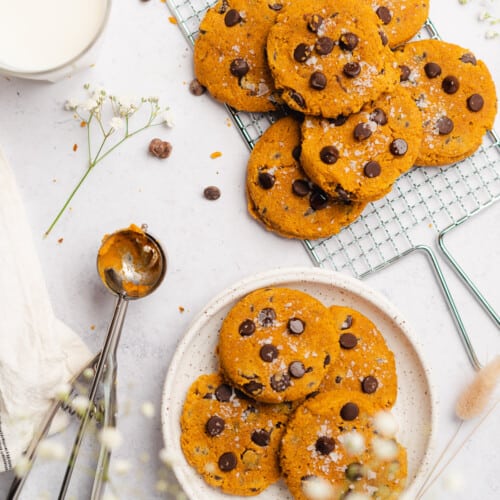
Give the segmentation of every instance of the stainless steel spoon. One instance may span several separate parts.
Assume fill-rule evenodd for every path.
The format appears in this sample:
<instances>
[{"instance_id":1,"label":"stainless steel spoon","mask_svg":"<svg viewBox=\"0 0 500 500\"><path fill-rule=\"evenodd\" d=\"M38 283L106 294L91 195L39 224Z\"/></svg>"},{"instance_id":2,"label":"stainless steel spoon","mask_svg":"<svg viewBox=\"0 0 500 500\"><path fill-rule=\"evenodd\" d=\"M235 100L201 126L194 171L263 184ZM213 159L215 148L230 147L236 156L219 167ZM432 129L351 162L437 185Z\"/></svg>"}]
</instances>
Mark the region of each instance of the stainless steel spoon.
<instances>
[{"instance_id":1,"label":"stainless steel spoon","mask_svg":"<svg viewBox=\"0 0 500 500\"><path fill-rule=\"evenodd\" d=\"M104 284L117 298L114 314L102 349L89 392L88 399L92 403L96 395L98 386L102 381L104 388L104 426L116 427L116 375L117 371L116 352L129 300L139 299L148 295L158 288L165 275L167 267L166 256L158 242L146 232L147 226L138 227L133 225L128 228L116 232L104 238L97 259L97 269ZM58 498L60 500L65 498L81 443L90 418L91 403L83 415L72 450ZM101 498L110 457L110 450L101 446L91 499Z\"/></svg>"}]
</instances>

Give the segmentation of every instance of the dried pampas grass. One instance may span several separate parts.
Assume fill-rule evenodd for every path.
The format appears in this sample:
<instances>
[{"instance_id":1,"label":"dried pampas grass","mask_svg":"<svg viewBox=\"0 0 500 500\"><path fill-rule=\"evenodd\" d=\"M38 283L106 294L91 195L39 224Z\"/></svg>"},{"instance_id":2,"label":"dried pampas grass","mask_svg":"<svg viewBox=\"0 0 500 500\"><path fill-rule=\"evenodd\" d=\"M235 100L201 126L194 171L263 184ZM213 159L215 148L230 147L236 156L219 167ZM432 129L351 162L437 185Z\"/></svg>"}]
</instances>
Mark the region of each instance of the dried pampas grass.
<instances>
[{"instance_id":1,"label":"dried pampas grass","mask_svg":"<svg viewBox=\"0 0 500 500\"><path fill-rule=\"evenodd\" d=\"M478 372L474 379L462 393L457 402L455 409L456 415L463 420L468 420L476 417L482 413L491 399L492 394L500 378L500 354Z\"/></svg>"}]
</instances>

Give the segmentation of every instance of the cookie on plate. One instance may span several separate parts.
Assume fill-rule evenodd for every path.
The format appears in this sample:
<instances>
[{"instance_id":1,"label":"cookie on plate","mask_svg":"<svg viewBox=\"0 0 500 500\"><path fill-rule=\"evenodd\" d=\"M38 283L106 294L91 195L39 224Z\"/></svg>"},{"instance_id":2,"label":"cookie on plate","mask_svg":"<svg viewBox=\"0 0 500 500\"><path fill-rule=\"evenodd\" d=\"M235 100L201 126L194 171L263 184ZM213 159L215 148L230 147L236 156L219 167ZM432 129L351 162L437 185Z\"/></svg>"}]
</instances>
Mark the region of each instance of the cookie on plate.
<instances>
[{"instance_id":1,"label":"cookie on plate","mask_svg":"<svg viewBox=\"0 0 500 500\"><path fill-rule=\"evenodd\" d=\"M265 405L257 403L232 387L224 381L220 374L201 375L191 386L186 397L181 418L181 446L186 459L203 477L208 484L219 488L226 493L248 496L257 494L276 481L280 476L277 451L291 410L291 405L285 403L278 405Z\"/></svg>"},{"instance_id":2,"label":"cookie on plate","mask_svg":"<svg viewBox=\"0 0 500 500\"><path fill-rule=\"evenodd\" d=\"M469 51L459 46L438 40L424 40L406 44L394 52L401 69L401 85L410 91L421 112L424 131L422 146L415 164L422 166L440 166L456 162L472 154L481 144L485 131L492 129L497 109L497 100L495 86L487 67Z\"/></svg>"},{"instance_id":3,"label":"cookie on plate","mask_svg":"<svg viewBox=\"0 0 500 500\"><path fill-rule=\"evenodd\" d=\"M221 368L227 379L249 396L266 403L272 403L297 400L317 390L327 370L328 365L337 357L339 346L333 340L334 336L332 320L328 310L320 301L302 291L285 288L272 287L253 291L236 303L226 316L221 327L218 350Z\"/></svg>"},{"instance_id":4,"label":"cookie on plate","mask_svg":"<svg viewBox=\"0 0 500 500\"><path fill-rule=\"evenodd\" d=\"M407 471L407 463L406 450L394 439L381 438L373 431L373 417L378 411L364 395L345 391L335 391L320 394L302 404L290 419L283 437L280 450L280 463L286 483L296 500L309 500L316 497L312 493L319 490L324 494L320 498L347 499L355 493L362 493L371 498L397 500L404 488Z\"/></svg>"},{"instance_id":5,"label":"cookie on plate","mask_svg":"<svg viewBox=\"0 0 500 500\"><path fill-rule=\"evenodd\" d=\"M333 199L307 178L299 163L300 147L300 122L295 118L291 116L280 119L270 126L259 139L250 156L247 168L247 187L248 209L251 215L264 224L266 228L285 237L305 239L313 239L330 236L339 232L342 228L355 220L362 212L366 204L344 202Z\"/></svg>"},{"instance_id":6,"label":"cookie on plate","mask_svg":"<svg viewBox=\"0 0 500 500\"><path fill-rule=\"evenodd\" d=\"M399 77L392 53L382 40L380 33L380 20L370 7L353 0L332 1L326 0L296 0L279 14L275 25L270 29L267 41L267 57L277 88L283 91L282 98L292 109L308 114L335 117L341 114L346 115L359 111L363 104L397 85Z\"/></svg>"},{"instance_id":7,"label":"cookie on plate","mask_svg":"<svg viewBox=\"0 0 500 500\"><path fill-rule=\"evenodd\" d=\"M373 9L381 21L388 40L389 47L394 48L411 39L422 27L428 16L429 10L429 1L423 0L365 0Z\"/></svg>"},{"instance_id":8,"label":"cookie on plate","mask_svg":"<svg viewBox=\"0 0 500 500\"><path fill-rule=\"evenodd\" d=\"M330 310L333 315L336 335L336 341L340 346L339 355L335 363L330 364L329 369L320 387L320 391L345 390L364 393L373 404L389 410L395 403L397 396L397 375L394 354L388 347L381 333L373 323L365 316L359 312L348 307L338 306L331 306Z\"/></svg>"},{"instance_id":9,"label":"cookie on plate","mask_svg":"<svg viewBox=\"0 0 500 500\"><path fill-rule=\"evenodd\" d=\"M265 54L265 46L268 32L284 3L280 0L269 2L265 0L220 0L208 10L200 25L200 33L194 44L194 68L196 77L201 84L206 87L214 98L242 111L269 111L275 109L277 104L281 102L276 92Z\"/></svg>"},{"instance_id":10,"label":"cookie on plate","mask_svg":"<svg viewBox=\"0 0 500 500\"><path fill-rule=\"evenodd\" d=\"M302 124L302 144L301 163L304 170L311 180L317 184L331 196L346 200L371 201L381 198L389 192L397 178L412 167L419 153L422 136L421 114L408 92L399 90L389 94L383 94L376 99L364 105L361 111L341 120L316 117L307 117Z\"/></svg>"}]
</instances>

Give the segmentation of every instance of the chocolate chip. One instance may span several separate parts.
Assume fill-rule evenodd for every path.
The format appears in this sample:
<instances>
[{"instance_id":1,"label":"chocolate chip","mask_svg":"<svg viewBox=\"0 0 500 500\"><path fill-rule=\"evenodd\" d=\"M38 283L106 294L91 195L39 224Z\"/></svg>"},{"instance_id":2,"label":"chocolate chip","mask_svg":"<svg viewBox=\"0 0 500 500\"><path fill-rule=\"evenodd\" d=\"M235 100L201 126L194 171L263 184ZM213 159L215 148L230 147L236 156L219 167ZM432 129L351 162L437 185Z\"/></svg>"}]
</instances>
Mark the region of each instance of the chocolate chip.
<instances>
[{"instance_id":1,"label":"chocolate chip","mask_svg":"<svg viewBox=\"0 0 500 500\"><path fill-rule=\"evenodd\" d=\"M316 186L313 191L310 197L310 207L315 211L323 209L327 206L329 198L327 194L323 190Z\"/></svg>"},{"instance_id":2,"label":"chocolate chip","mask_svg":"<svg viewBox=\"0 0 500 500\"><path fill-rule=\"evenodd\" d=\"M279 3L272 3L274 4L269 4L268 6L271 10L276 11L280 11L283 7L283 5Z\"/></svg>"},{"instance_id":3,"label":"chocolate chip","mask_svg":"<svg viewBox=\"0 0 500 500\"><path fill-rule=\"evenodd\" d=\"M317 440L315 444L315 447L317 451L323 455L327 455L331 453L335 448L335 441L330 437L326 436L322 436L317 439Z\"/></svg>"},{"instance_id":4,"label":"chocolate chip","mask_svg":"<svg viewBox=\"0 0 500 500\"><path fill-rule=\"evenodd\" d=\"M340 411L340 415L342 419L347 421L351 421L358 417L359 413L359 409L357 405L354 403L350 402L348 403L347 403L342 407Z\"/></svg>"},{"instance_id":5,"label":"chocolate chip","mask_svg":"<svg viewBox=\"0 0 500 500\"><path fill-rule=\"evenodd\" d=\"M271 189L274 185L275 181L275 177L271 174L266 172L260 172L258 175L258 180L259 184L263 189L267 190Z\"/></svg>"},{"instance_id":6,"label":"chocolate chip","mask_svg":"<svg viewBox=\"0 0 500 500\"><path fill-rule=\"evenodd\" d=\"M376 378L372 376L368 376L363 379L363 380L361 384L362 388L362 391L367 394L371 394L373 393L377 390L378 386L378 382Z\"/></svg>"},{"instance_id":7,"label":"chocolate chip","mask_svg":"<svg viewBox=\"0 0 500 500\"><path fill-rule=\"evenodd\" d=\"M264 447L269 445L271 436L269 432L268 431L264 429L259 429L261 430L254 430L251 435L251 439L255 444L259 446Z\"/></svg>"},{"instance_id":8,"label":"chocolate chip","mask_svg":"<svg viewBox=\"0 0 500 500\"><path fill-rule=\"evenodd\" d=\"M405 65L401 65L400 68L400 82L408 81L409 78L411 73L411 69L407 66Z\"/></svg>"},{"instance_id":9,"label":"chocolate chip","mask_svg":"<svg viewBox=\"0 0 500 500\"><path fill-rule=\"evenodd\" d=\"M341 347L348 350L354 348L357 344L357 340L356 336L351 333L345 333L340 336L339 341Z\"/></svg>"},{"instance_id":10,"label":"chocolate chip","mask_svg":"<svg viewBox=\"0 0 500 500\"><path fill-rule=\"evenodd\" d=\"M358 44L359 40L358 36L353 33L349 32L342 34L339 39L339 44L340 48L346 51L351 51L355 49Z\"/></svg>"},{"instance_id":11,"label":"chocolate chip","mask_svg":"<svg viewBox=\"0 0 500 500\"><path fill-rule=\"evenodd\" d=\"M294 378L301 378L305 375L306 371L305 367L303 363L299 361L293 361L289 366L288 370L290 375Z\"/></svg>"},{"instance_id":12,"label":"chocolate chip","mask_svg":"<svg viewBox=\"0 0 500 500\"><path fill-rule=\"evenodd\" d=\"M363 465L357 462L355 462L348 465L345 471L345 475L348 480L352 481L356 481L360 479L364 476L364 469Z\"/></svg>"},{"instance_id":13,"label":"chocolate chip","mask_svg":"<svg viewBox=\"0 0 500 500\"><path fill-rule=\"evenodd\" d=\"M379 163L375 161L368 161L364 166L364 171L363 169L364 175L368 178L374 178L379 176L381 172L381 167Z\"/></svg>"},{"instance_id":14,"label":"chocolate chip","mask_svg":"<svg viewBox=\"0 0 500 500\"><path fill-rule=\"evenodd\" d=\"M298 318L292 318L288 321L287 325L288 331L291 334L295 335L299 335L303 333L305 329L305 322Z\"/></svg>"},{"instance_id":15,"label":"chocolate chip","mask_svg":"<svg viewBox=\"0 0 500 500\"><path fill-rule=\"evenodd\" d=\"M243 59L241 58L237 58L230 63L230 71L233 76L238 77L242 77L247 74L249 70L249 66L247 62Z\"/></svg>"},{"instance_id":16,"label":"chocolate chip","mask_svg":"<svg viewBox=\"0 0 500 500\"><path fill-rule=\"evenodd\" d=\"M196 96L199 96L205 93L206 89L197 79L193 79L190 83L189 87L190 93Z\"/></svg>"},{"instance_id":17,"label":"chocolate chip","mask_svg":"<svg viewBox=\"0 0 500 500\"><path fill-rule=\"evenodd\" d=\"M425 63L424 70L428 78L435 78L441 74L441 68L438 64L433 62L430 62L426 64Z\"/></svg>"},{"instance_id":18,"label":"chocolate chip","mask_svg":"<svg viewBox=\"0 0 500 500\"><path fill-rule=\"evenodd\" d=\"M228 2L227 0L222 0L221 6L220 7L218 11L221 14L225 13L229 7Z\"/></svg>"},{"instance_id":19,"label":"chocolate chip","mask_svg":"<svg viewBox=\"0 0 500 500\"><path fill-rule=\"evenodd\" d=\"M372 135L372 131L370 125L367 123L360 123L355 127L354 132L354 136L356 140L360 141L364 140L368 138Z\"/></svg>"},{"instance_id":20,"label":"chocolate chip","mask_svg":"<svg viewBox=\"0 0 500 500\"><path fill-rule=\"evenodd\" d=\"M342 377L338 376L335 377L335 382L338 384L342 382Z\"/></svg>"},{"instance_id":21,"label":"chocolate chip","mask_svg":"<svg viewBox=\"0 0 500 500\"><path fill-rule=\"evenodd\" d=\"M401 156L405 155L408 150L408 146L407 142L403 139L402 138L398 138L394 140L390 144L389 148L391 153L395 156Z\"/></svg>"},{"instance_id":22,"label":"chocolate chip","mask_svg":"<svg viewBox=\"0 0 500 500\"><path fill-rule=\"evenodd\" d=\"M292 182L292 190L294 194L300 197L303 197L309 194L310 190L309 184L306 180L298 179Z\"/></svg>"},{"instance_id":23,"label":"chocolate chip","mask_svg":"<svg viewBox=\"0 0 500 500\"><path fill-rule=\"evenodd\" d=\"M266 327L271 326L276 318L276 313L274 309L270 308L264 308L259 312L258 319L262 326Z\"/></svg>"},{"instance_id":24,"label":"chocolate chip","mask_svg":"<svg viewBox=\"0 0 500 500\"><path fill-rule=\"evenodd\" d=\"M454 127L453 121L449 118L445 116L443 116L437 121L437 125L438 131L440 135L447 135L452 132L452 131Z\"/></svg>"},{"instance_id":25,"label":"chocolate chip","mask_svg":"<svg viewBox=\"0 0 500 500\"><path fill-rule=\"evenodd\" d=\"M209 186L204 189L203 193L205 198L208 200L214 201L220 198L221 194L220 190L218 187L214 186Z\"/></svg>"},{"instance_id":26,"label":"chocolate chip","mask_svg":"<svg viewBox=\"0 0 500 500\"><path fill-rule=\"evenodd\" d=\"M162 159L168 158L170 156L172 149L172 145L168 141L164 141L158 138L155 138L150 141L149 148L149 152L156 157Z\"/></svg>"},{"instance_id":27,"label":"chocolate chip","mask_svg":"<svg viewBox=\"0 0 500 500\"><path fill-rule=\"evenodd\" d=\"M327 55L332 52L333 49L335 44L333 39L329 37L323 36L324 37L320 37L316 40L315 47L316 52L320 55Z\"/></svg>"},{"instance_id":28,"label":"chocolate chip","mask_svg":"<svg viewBox=\"0 0 500 500\"><path fill-rule=\"evenodd\" d=\"M380 108L376 108L370 115L370 120L380 125L384 125L388 123L387 117L384 111Z\"/></svg>"},{"instance_id":29,"label":"chocolate chip","mask_svg":"<svg viewBox=\"0 0 500 500\"><path fill-rule=\"evenodd\" d=\"M482 109L484 104L484 100L482 96L479 94L472 94L467 100L467 106L469 110L473 112L477 112L481 110Z\"/></svg>"},{"instance_id":30,"label":"chocolate chip","mask_svg":"<svg viewBox=\"0 0 500 500\"><path fill-rule=\"evenodd\" d=\"M388 43L388 38L384 30L379 30L379 35L383 46L386 46Z\"/></svg>"},{"instance_id":31,"label":"chocolate chip","mask_svg":"<svg viewBox=\"0 0 500 500\"><path fill-rule=\"evenodd\" d=\"M376 11L376 13L380 20L386 25L390 22L392 18L392 14L388 8L384 6L380 6Z\"/></svg>"},{"instance_id":32,"label":"chocolate chip","mask_svg":"<svg viewBox=\"0 0 500 500\"><path fill-rule=\"evenodd\" d=\"M320 158L323 163L330 165L336 163L339 157L339 152L338 150L335 146L331 145L330 146L326 146L321 149L320 154Z\"/></svg>"},{"instance_id":33,"label":"chocolate chip","mask_svg":"<svg viewBox=\"0 0 500 500\"><path fill-rule=\"evenodd\" d=\"M469 63L475 65L477 64L477 61L473 53L464 53L460 58L461 61L465 63Z\"/></svg>"},{"instance_id":34,"label":"chocolate chip","mask_svg":"<svg viewBox=\"0 0 500 500\"><path fill-rule=\"evenodd\" d=\"M442 88L446 94L452 94L456 93L459 88L459 79L454 76L448 76L443 79L442 84Z\"/></svg>"},{"instance_id":35,"label":"chocolate chip","mask_svg":"<svg viewBox=\"0 0 500 500\"><path fill-rule=\"evenodd\" d=\"M309 82L310 87L316 90L322 90L326 87L327 83L327 79L325 75L321 72L320 71L316 71L312 73L310 77Z\"/></svg>"},{"instance_id":36,"label":"chocolate chip","mask_svg":"<svg viewBox=\"0 0 500 500\"><path fill-rule=\"evenodd\" d=\"M227 27L231 27L234 26L240 22L242 18L241 17L240 13L235 9L230 9L226 14L224 18L224 22Z\"/></svg>"},{"instance_id":37,"label":"chocolate chip","mask_svg":"<svg viewBox=\"0 0 500 500\"><path fill-rule=\"evenodd\" d=\"M317 396L320 392L320 391L316 390L318 391L314 391L306 395L306 399L308 400L313 398Z\"/></svg>"},{"instance_id":38,"label":"chocolate chip","mask_svg":"<svg viewBox=\"0 0 500 500\"><path fill-rule=\"evenodd\" d=\"M239 334L242 336L250 336L255 332L256 326L255 328L255 323L250 319L245 319L239 326Z\"/></svg>"},{"instance_id":39,"label":"chocolate chip","mask_svg":"<svg viewBox=\"0 0 500 500\"><path fill-rule=\"evenodd\" d=\"M347 203L348 202L350 202L350 197L351 199L349 192L343 189L341 185L338 185L335 189L335 191L340 200L341 200Z\"/></svg>"},{"instance_id":40,"label":"chocolate chip","mask_svg":"<svg viewBox=\"0 0 500 500\"><path fill-rule=\"evenodd\" d=\"M270 384L273 390L277 392L282 392L286 390L290 385L290 377L288 374L284 373L279 373L271 376L270 380Z\"/></svg>"},{"instance_id":41,"label":"chocolate chip","mask_svg":"<svg viewBox=\"0 0 500 500\"><path fill-rule=\"evenodd\" d=\"M345 319L340 327L341 330L345 330L350 328L352 325L353 319L351 315L347 315Z\"/></svg>"},{"instance_id":42,"label":"chocolate chip","mask_svg":"<svg viewBox=\"0 0 500 500\"><path fill-rule=\"evenodd\" d=\"M300 161L301 151L302 150L301 145L296 145L292 151L292 156L296 161Z\"/></svg>"},{"instance_id":43,"label":"chocolate chip","mask_svg":"<svg viewBox=\"0 0 500 500\"><path fill-rule=\"evenodd\" d=\"M225 420L218 416L211 416L207 421L205 425L205 431L208 436L213 437L218 435L222 433L225 427Z\"/></svg>"},{"instance_id":44,"label":"chocolate chip","mask_svg":"<svg viewBox=\"0 0 500 500\"><path fill-rule=\"evenodd\" d=\"M237 459L235 454L231 452L226 452L220 456L218 461L218 465L221 471L226 472L228 472L232 470L236 467L237 463Z\"/></svg>"},{"instance_id":45,"label":"chocolate chip","mask_svg":"<svg viewBox=\"0 0 500 500\"><path fill-rule=\"evenodd\" d=\"M232 387L227 384L221 384L215 391L215 395L217 400L220 402L229 402L232 395Z\"/></svg>"},{"instance_id":46,"label":"chocolate chip","mask_svg":"<svg viewBox=\"0 0 500 500\"><path fill-rule=\"evenodd\" d=\"M304 99L302 95L292 90L289 93L290 98L300 107L303 108L307 107Z\"/></svg>"},{"instance_id":47,"label":"chocolate chip","mask_svg":"<svg viewBox=\"0 0 500 500\"><path fill-rule=\"evenodd\" d=\"M293 55L294 59L298 62L305 62L310 56L312 51L311 50L310 46L304 43L299 43L294 50L294 54Z\"/></svg>"},{"instance_id":48,"label":"chocolate chip","mask_svg":"<svg viewBox=\"0 0 500 500\"><path fill-rule=\"evenodd\" d=\"M261 348L259 352L260 357L263 361L267 362L271 362L278 357L278 350L274 345L270 344L266 344L261 347Z\"/></svg>"},{"instance_id":49,"label":"chocolate chip","mask_svg":"<svg viewBox=\"0 0 500 500\"><path fill-rule=\"evenodd\" d=\"M329 365L331 361L331 358L329 354L328 353L325 357L323 364L323 367L325 367Z\"/></svg>"},{"instance_id":50,"label":"chocolate chip","mask_svg":"<svg viewBox=\"0 0 500 500\"><path fill-rule=\"evenodd\" d=\"M348 117L341 114L337 116L338 117L328 119L329 123L331 123L336 126L341 126L345 124L348 118Z\"/></svg>"},{"instance_id":51,"label":"chocolate chip","mask_svg":"<svg viewBox=\"0 0 500 500\"><path fill-rule=\"evenodd\" d=\"M243 385L243 389L247 392L253 395L257 395L261 393L264 387L261 383L253 381L251 381Z\"/></svg>"},{"instance_id":52,"label":"chocolate chip","mask_svg":"<svg viewBox=\"0 0 500 500\"><path fill-rule=\"evenodd\" d=\"M361 71L361 67L359 63L355 62L350 62L345 64L343 68L343 72L347 77L352 78L353 78L359 75Z\"/></svg>"},{"instance_id":53,"label":"chocolate chip","mask_svg":"<svg viewBox=\"0 0 500 500\"><path fill-rule=\"evenodd\" d=\"M323 20L322 16L318 15L319 14L314 14L309 18L308 23L308 28L311 32L315 33L318 31L322 24Z\"/></svg>"}]
</instances>

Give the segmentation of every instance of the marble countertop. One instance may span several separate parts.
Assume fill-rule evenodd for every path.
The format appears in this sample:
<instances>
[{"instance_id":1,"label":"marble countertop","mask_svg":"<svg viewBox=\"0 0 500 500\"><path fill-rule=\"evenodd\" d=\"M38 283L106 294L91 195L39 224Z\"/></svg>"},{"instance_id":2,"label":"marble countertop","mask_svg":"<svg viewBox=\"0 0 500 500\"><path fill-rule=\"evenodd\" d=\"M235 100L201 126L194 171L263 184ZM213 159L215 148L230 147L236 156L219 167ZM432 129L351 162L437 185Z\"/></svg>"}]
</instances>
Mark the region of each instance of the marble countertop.
<instances>
[{"instance_id":1,"label":"marble countertop","mask_svg":"<svg viewBox=\"0 0 500 500\"><path fill-rule=\"evenodd\" d=\"M133 472L111 478L117 495L124 499L174 498L172 493L161 492L164 473L158 454L163 446L160 421L162 385L176 345L197 313L216 295L238 280L264 270L314 264L300 242L285 240L262 229L247 213L244 193L245 171L248 150L224 108L206 95L195 97L187 89L193 77L191 49L177 26L169 21L171 14L163 1L115 1L98 60L93 67L54 84L0 77L0 143L12 166L24 200L56 316L75 329L94 352L100 346L112 315L114 299L101 285L95 269L95 257L103 235L133 223L147 223L151 232L163 242L168 255L168 270L164 284L149 298L130 304L119 350L119 428L127 441L114 455L114 460L127 459L133 466ZM390 300L403 314L416 332L434 387L438 412L433 459L437 457L458 425L454 415L455 399L474 374L429 262L419 253L366 278L366 283ZM83 84L101 85L115 94L156 95L173 110L175 127L149 129L124 144L95 168L50 236L44 239L43 233L85 168L85 132L64 108L66 98L84 96ZM492 499L500 497L498 407L471 436L425 499ZM449 236L449 246L494 306L500 307L498 291L500 247L499 203L479 214ZM497 2L435 0L431 4L431 18L445 40L467 47L487 63L496 82L500 85L500 38L486 39L487 25L477 17L487 5L499 11ZM485 363L500 352L498 331L443 260L441 264L481 360ZM60 468L43 463L28 484L24 498L51 498L51 487L59 481ZM162 161L148 154L148 143L155 136L173 144L172 156ZM216 184L223 195L214 203L203 198L204 187ZM152 402L157 410L153 419L143 416L140 407L143 402ZM7 491L12 474L0 474L0 497ZM462 428L456 445L464 439L477 422L469 422ZM428 230L430 245L435 245L436 231ZM223 155L214 159L209 155L218 150ZM83 488L77 498L88 498ZM499 116L495 128L500 131Z\"/></svg>"}]
</instances>

